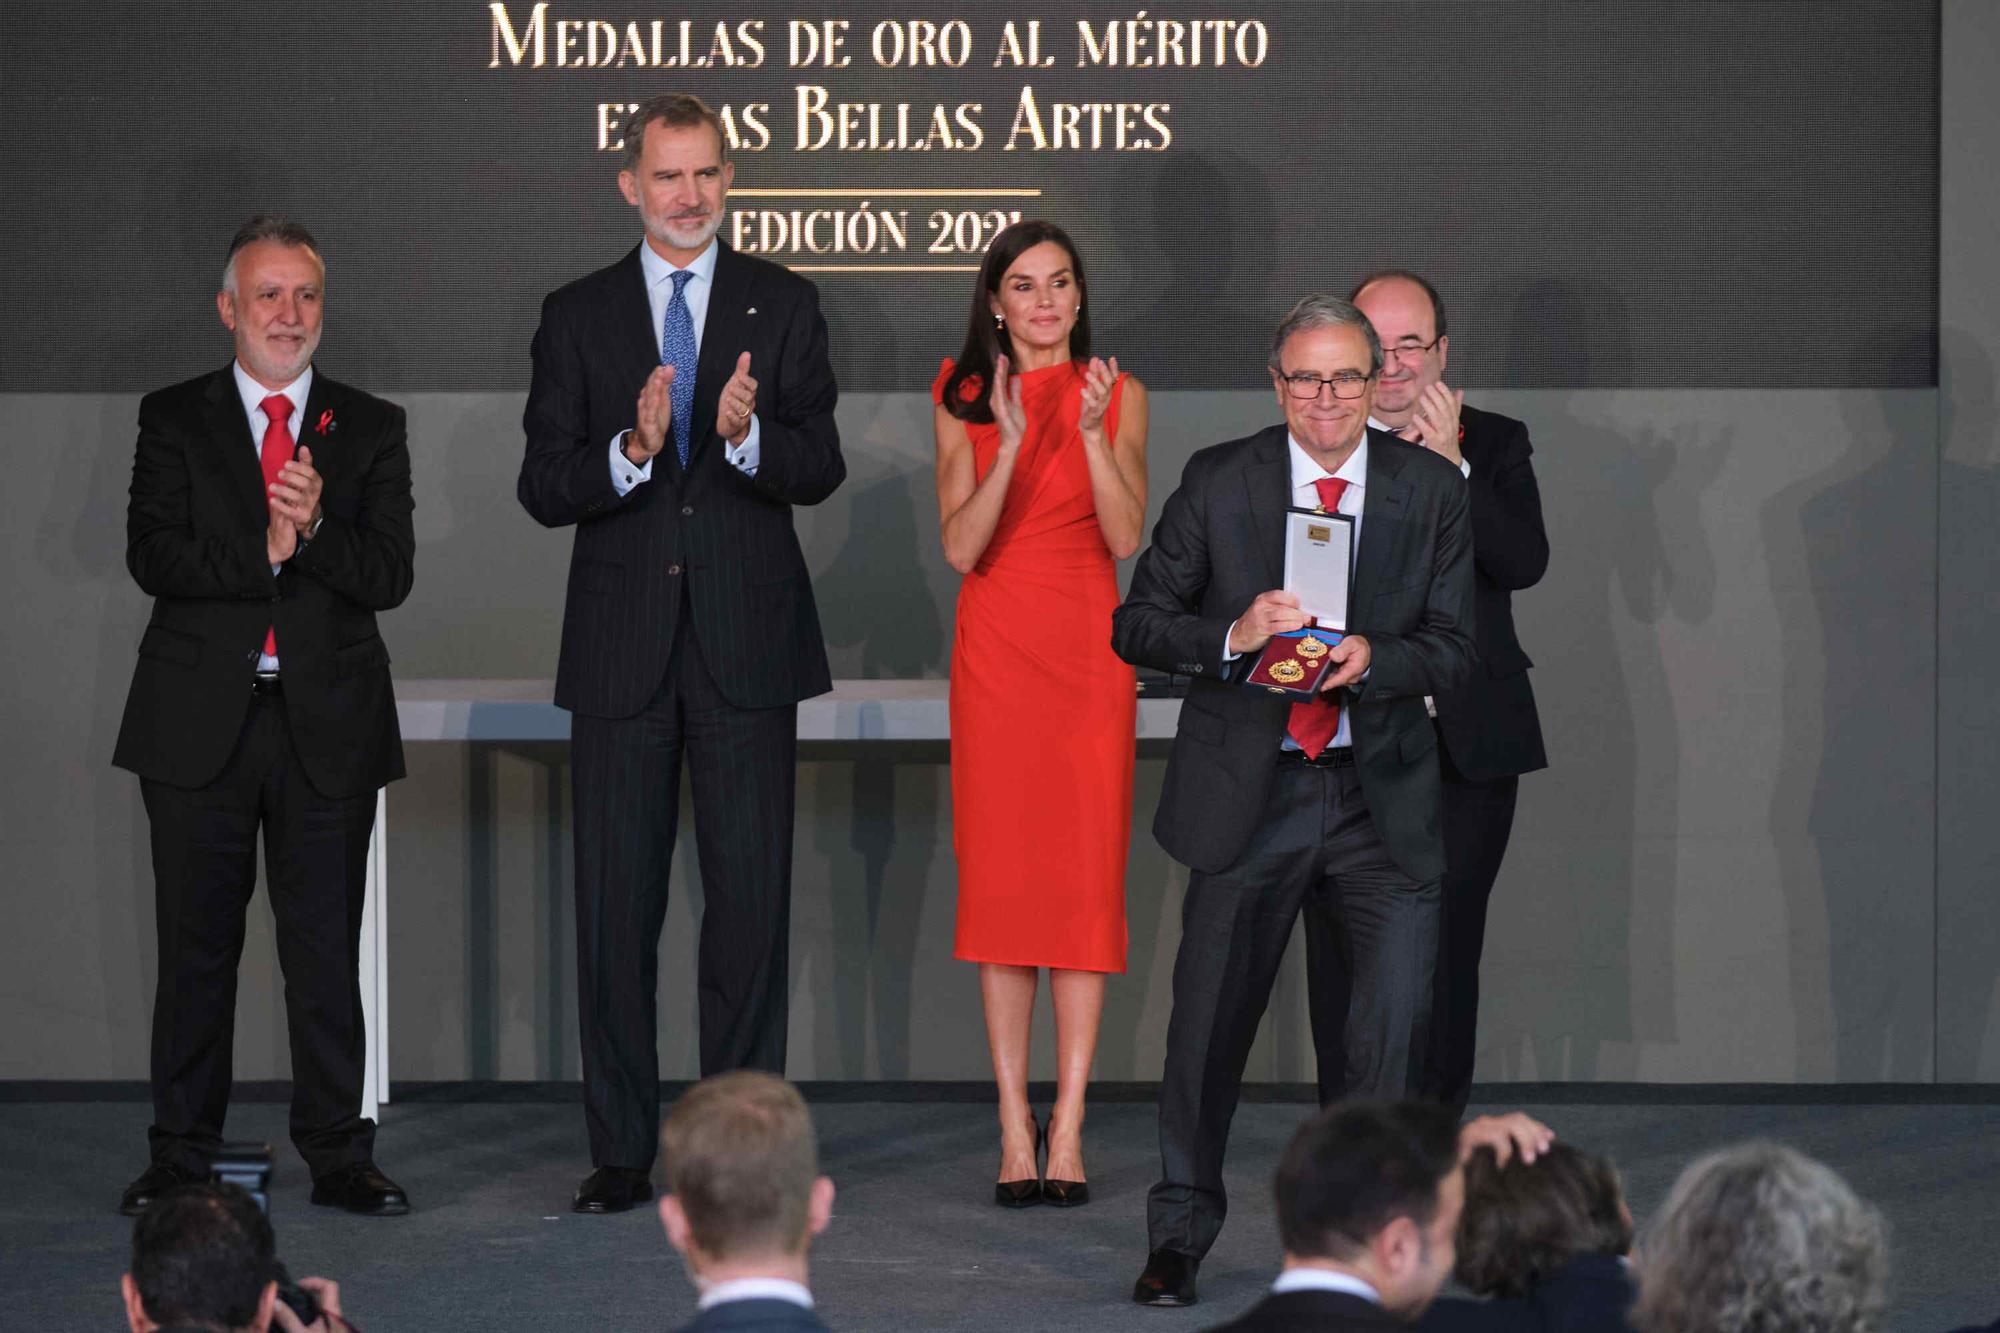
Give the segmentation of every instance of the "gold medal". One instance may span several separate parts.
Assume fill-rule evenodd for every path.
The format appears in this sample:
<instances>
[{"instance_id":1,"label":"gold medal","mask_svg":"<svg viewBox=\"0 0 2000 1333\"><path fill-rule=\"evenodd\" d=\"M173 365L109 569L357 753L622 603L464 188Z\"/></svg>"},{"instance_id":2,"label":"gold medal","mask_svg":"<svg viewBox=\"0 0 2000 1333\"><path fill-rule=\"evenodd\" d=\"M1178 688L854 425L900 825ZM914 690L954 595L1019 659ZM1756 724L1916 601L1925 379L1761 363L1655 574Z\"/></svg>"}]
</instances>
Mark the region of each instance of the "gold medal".
<instances>
[{"instance_id":1,"label":"gold medal","mask_svg":"<svg viewBox=\"0 0 2000 1333\"><path fill-rule=\"evenodd\" d=\"M1294 648L1295 656L1309 660L1315 660L1327 654L1331 650L1325 642L1315 636L1309 634L1302 637Z\"/></svg>"},{"instance_id":2,"label":"gold medal","mask_svg":"<svg viewBox=\"0 0 2000 1333\"><path fill-rule=\"evenodd\" d=\"M1271 678L1285 684L1295 684L1305 677L1305 668L1293 659L1284 659L1274 664L1269 671Z\"/></svg>"}]
</instances>

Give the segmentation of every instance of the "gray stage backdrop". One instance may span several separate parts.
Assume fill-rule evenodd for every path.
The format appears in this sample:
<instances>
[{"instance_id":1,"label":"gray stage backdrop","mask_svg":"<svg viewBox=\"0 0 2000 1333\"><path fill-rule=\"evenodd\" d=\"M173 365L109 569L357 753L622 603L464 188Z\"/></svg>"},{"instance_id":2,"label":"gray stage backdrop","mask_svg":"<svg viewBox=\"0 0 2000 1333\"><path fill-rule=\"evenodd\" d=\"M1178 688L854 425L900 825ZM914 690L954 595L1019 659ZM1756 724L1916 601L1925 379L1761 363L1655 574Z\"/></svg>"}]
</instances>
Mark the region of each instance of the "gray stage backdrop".
<instances>
[{"instance_id":1,"label":"gray stage backdrop","mask_svg":"<svg viewBox=\"0 0 2000 1333\"><path fill-rule=\"evenodd\" d=\"M1765 348L1779 371L1660 383L1657 324L1639 322L1616 274L1566 275L1561 265L1448 296L1473 400L1530 422L1556 556L1546 582L1518 600L1554 767L1528 779L1491 926L1480 1074L1485 1079L1851 1081L2000 1079L2000 712L1990 687L2000 523L2000 272L1990 244L2000 193L1988 165L2000 152L2000 14L1972 0L1942 7L1937 232L1908 242L1938 255L1937 287L1891 309L1835 301L1813 322L1729 329L1731 344ZM107 764L145 606L121 565L135 393L7 392L0 399L12 483L2 490L11 622L0 789L10 907L0 958L0 1078L143 1078L154 971L152 889L136 780ZM399 1079L575 1077L565 766L560 746L410 747L410 780L392 787L391 1072ZM942 745L809 750L801 768L793 952L793 1075L805 1078L981 1078L987 1073L973 968L950 960L953 885L946 758ZM569 536L538 530L513 503L521 391L405 392L416 456L417 592L384 626L400 677L551 675ZM938 555L925 398L866 390L842 400L851 480L801 524L838 676L942 675L956 582ZM1142 753L1129 890L1132 970L1112 984L1097 1072L1103 1078L1157 1078L1184 875L1146 834L1162 759ZM1268 395L1155 383L1154 509L1191 451L1272 419ZM286 1074L280 979L261 897L244 960L236 1042L240 1077ZM682 851L662 954L662 1052L669 1077L693 1074L691 942L700 893L690 850ZM1295 950L1252 1064L1256 1079L1309 1079L1313 1066ZM344 319L338 270L322 362L332 375L369 358ZM228 354L196 283L177 333L217 364ZM29 345L33 312L8 303L7 357ZM1213 354L1255 364L1258 348L1218 342ZM1140 306L1130 282L1096 299ZM1044 1022L1036 1072L1053 1072ZM1820 367L1809 384L1781 368Z\"/></svg>"}]
</instances>

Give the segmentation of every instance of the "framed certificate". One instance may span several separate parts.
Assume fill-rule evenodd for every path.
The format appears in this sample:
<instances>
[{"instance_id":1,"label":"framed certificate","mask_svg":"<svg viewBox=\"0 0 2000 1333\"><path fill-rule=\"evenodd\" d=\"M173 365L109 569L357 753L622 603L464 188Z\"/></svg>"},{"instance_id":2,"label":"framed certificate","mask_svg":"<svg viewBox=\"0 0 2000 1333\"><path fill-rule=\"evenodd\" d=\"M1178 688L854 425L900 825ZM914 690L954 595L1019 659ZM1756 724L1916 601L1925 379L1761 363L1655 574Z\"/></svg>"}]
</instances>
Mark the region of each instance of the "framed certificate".
<instances>
[{"instance_id":1,"label":"framed certificate","mask_svg":"<svg viewBox=\"0 0 2000 1333\"><path fill-rule=\"evenodd\" d=\"M1320 626L1345 632L1354 548L1354 520L1348 515L1295 508L1286 510L1282 588L1298 597L1302 611Z\"/></svg>"}]
</instances>

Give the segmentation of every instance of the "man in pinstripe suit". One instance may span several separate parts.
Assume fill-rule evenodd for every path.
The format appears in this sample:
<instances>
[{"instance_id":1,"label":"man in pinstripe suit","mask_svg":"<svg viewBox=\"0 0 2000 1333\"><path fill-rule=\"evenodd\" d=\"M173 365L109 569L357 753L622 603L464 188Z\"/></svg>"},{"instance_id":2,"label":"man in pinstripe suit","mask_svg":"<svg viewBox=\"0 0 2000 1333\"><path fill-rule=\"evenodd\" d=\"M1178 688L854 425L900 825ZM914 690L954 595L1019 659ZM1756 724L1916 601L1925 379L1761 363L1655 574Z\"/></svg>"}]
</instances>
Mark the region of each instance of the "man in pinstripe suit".
<instances>
[{"instance_id":1,"label":"man in pinstripe suit","mask_svg":"<svg viewBox=\"0 0 2000 1333\"><path fill-rule=\"evenodd\" d=\"M549 295L535 337L518 498L544 526L576 525L555 700L572 714L579 1006L587 1123L594 1167L573 1198L576 1212L620 1212L649 1198L659 1116L655 994L683 756L691 775L705 903L697 958L701 1073L745 1067L784 1072L797 701L830 689L829 670L807 570L791 521L791 506L822 502L846 476L833 417L836 389L814 285L778 266L728 250L716 239L733 170L720 120L698 98L668 94L641 105L627 124L620 188L644 219L645 240L621 260Z\"/></svg>"}]
</instances>

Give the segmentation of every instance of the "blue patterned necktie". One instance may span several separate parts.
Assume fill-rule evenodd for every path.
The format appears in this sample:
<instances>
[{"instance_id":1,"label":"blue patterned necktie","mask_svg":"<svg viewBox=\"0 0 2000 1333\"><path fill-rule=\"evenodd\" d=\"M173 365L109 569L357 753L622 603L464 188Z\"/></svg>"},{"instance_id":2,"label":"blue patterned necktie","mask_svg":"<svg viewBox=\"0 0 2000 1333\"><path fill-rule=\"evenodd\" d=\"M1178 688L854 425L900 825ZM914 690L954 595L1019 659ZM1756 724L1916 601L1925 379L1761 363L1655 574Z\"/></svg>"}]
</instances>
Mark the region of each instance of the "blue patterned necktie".
<instances>
[{"instance_id":1,"label":"blue patterned necktie","mask_svg":"<svg viewBox=\"0 0 2000 1333\"><path fill-rule=\"evenodd\" d=\"M675 367L675 376L670 391L673 430L678 459L683 469L687 467L690 455L692 402L696 378L697 349L691 314L685 298L685 287L694 274L686 269L673 272L674 291L664 313L661 350L662 364Z\"/></svg>"}]
</instances>

